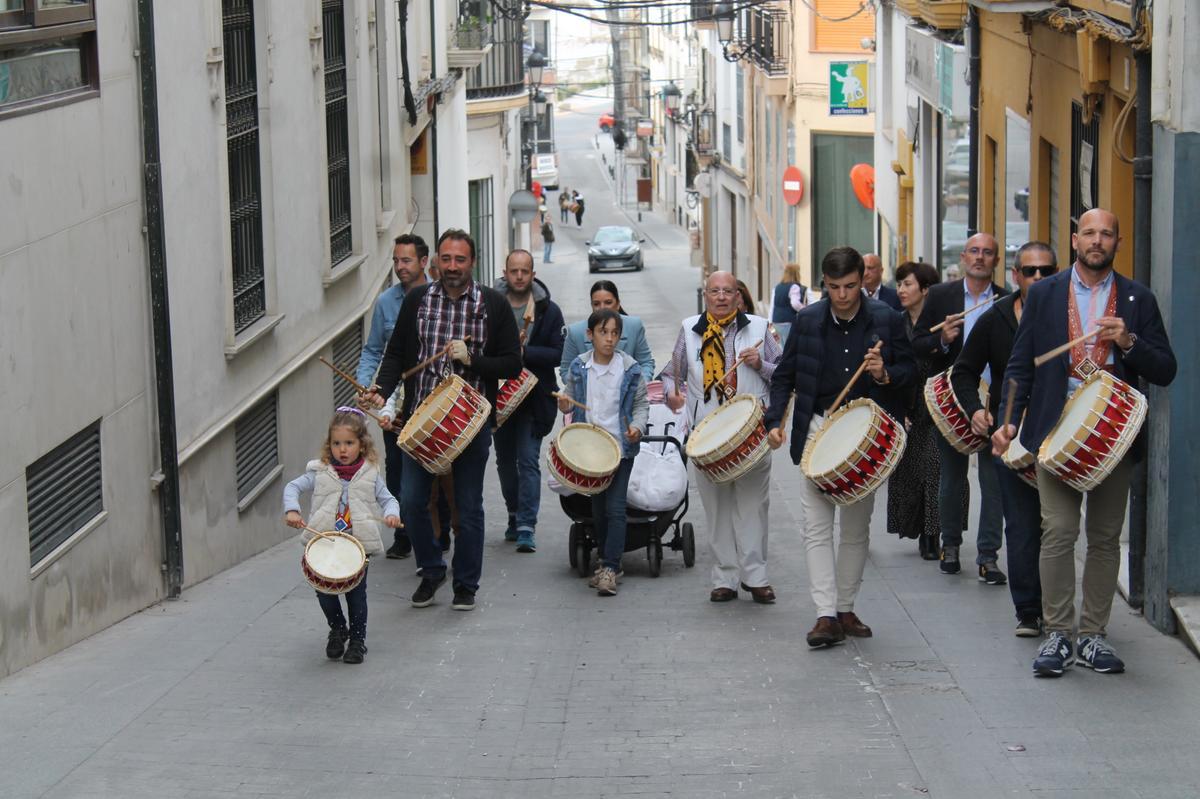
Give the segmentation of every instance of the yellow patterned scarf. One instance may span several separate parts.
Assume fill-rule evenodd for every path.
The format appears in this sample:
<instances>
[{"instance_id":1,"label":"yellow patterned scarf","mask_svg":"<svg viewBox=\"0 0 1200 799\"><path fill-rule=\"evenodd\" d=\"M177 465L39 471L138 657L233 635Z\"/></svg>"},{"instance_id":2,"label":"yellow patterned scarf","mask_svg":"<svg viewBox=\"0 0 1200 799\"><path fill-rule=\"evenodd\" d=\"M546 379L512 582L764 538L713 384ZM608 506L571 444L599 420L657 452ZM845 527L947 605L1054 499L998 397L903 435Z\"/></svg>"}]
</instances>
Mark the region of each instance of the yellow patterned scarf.
<instances>
[{"instance_id":1,"label":"yellow patterned scarf","mask_svg":"<svg viewBox=\"0 0 1200 799\"><path fill-rule=\"evenodd\" d=\"M724 329L737 315L736 309L723 319L717 319L710 313L706 312L707 327L702 337L701 351L704 379L704 400L708 402L712 390L726 370L726 356L724 343L725 333Z\"/></svg>"}]
</instances>

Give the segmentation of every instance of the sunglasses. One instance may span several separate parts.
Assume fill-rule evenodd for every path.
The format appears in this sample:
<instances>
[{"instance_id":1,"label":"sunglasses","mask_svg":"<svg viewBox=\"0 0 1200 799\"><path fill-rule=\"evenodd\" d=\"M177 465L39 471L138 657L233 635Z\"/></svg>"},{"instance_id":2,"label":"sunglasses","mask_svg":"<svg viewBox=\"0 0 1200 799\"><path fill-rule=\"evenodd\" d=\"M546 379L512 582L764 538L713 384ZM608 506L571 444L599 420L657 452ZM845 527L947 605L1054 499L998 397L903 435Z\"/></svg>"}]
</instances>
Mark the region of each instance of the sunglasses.
<instances>
[{"instance_id":1,"label":"sunglasses","mask_svg":"<svg viewBox=\"0 0 1200 799\"><path fill-rule=\"evenodd\" d=\"M1045 265L1047 266L1023 266L1019 267L1022 275L1027 278L1032 278L1035 274L1039 274L1043 278L1051 276L1057 272L1057 266Z\"/></svg>"}]
</instances>

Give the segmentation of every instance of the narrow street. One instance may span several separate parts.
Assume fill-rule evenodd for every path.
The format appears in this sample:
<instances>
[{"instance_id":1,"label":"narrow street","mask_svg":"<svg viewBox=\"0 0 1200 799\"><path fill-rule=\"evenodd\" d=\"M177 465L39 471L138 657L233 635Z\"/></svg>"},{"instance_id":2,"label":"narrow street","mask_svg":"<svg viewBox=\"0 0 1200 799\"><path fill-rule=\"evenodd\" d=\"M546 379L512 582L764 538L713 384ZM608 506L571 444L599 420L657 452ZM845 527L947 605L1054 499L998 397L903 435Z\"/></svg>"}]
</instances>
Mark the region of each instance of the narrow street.
<instances>
[{"instance_id":1,"label":"narrow street","mask_svg":"<svg viewBox=\"0 0 1200 799\"><path fill-rule=\"evenodd\" d=\"M446 588L430 608L410 608L408 597L417 584L413 560L375 560L369 574L370 616L367 662L355 668L324 658L325 623L300 572L298 544L286 542L0 682L0 795L7 798L276 796L281 797L794 797L900 797L1090 799L1195 797L1200 779L1194 731L1200 710L1200 665L1180 640L1160 634L1117 598L1109 635L1130 666L1122 677L1073 669L1060 681L1035 681L1029 670L1037 640L1017 639L1008 590L979 583L971 572L948 578L918 556L916 544L886 535L884 492L876 498L870 557L857 609L876 637L810 652L803 636L814 620L800 536L799 472L781 452L774 454L769 568L778 604L710 603L704 514L693 487L689 517L698 532L697 566L686 570L678 553L666 553L661 578L650 578L643 554L628 553L619 596L599 599L568 566L567 521L554 495L544 490L536 555L518 554L502 540L504 512L493 470L485 482L488 529L478 609L472 613L452 613ZM584 225L560 224L550 191L557 236L552 264L535 266L570 323L588 312L587 288L599 276L616 281L627 311L643 318L660 369L683 317L694 312L699 269L690 266L686 234L656 212L643 212L646 269L638 274L588 275L585 242L600 224L632 224L616 203L604 163L612 144L595 134L604 99L576 99L556 120L562 186L581 190L587 201ZM973 529L963 550L964 563L974 559Z\"/></svg>"}]
</instances>

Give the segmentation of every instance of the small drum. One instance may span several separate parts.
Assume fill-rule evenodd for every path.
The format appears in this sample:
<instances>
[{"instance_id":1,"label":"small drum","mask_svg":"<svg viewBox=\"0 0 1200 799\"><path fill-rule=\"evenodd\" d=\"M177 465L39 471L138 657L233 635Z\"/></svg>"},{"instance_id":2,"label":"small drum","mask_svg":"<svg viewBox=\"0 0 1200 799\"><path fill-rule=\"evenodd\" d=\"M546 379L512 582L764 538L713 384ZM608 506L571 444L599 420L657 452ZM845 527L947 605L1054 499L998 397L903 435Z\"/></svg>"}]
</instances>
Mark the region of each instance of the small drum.
<instances>
[{"instance_id":1,"label":"small drum","mask_svg":"<svg viewBox=\"0 0 1200 799\"><path fill-rule=\"evenodd\" d=\"M1145 419L1147 404L1145 397L1131 386L1105 371L1097 371L1088 377L1073 393L1066 403L1061 417L1043 442L1038 454L1038 464L1080 492L1090 491L1103 481L1122 459L1135 439Z\"/></svg>"},{"instance_id":2,"label":"small drum","mask_svg":"<svg viewBox=\"0 0 1200 799\"><path fill-rule=\"evenodd\" d=\"M482 428L491 411L491 406L485 397L460 377L452 374L445 378L414 410L411 417L398 434L398 445L432 474L441 475L449 472L454 460L473 440Z\"/></svg>"},{"instance_id":3,"label":"small drum","mask_svg":"<svg viewBox=\"0 0 1200 799\"><path fill-rule=\"evenodd\" d=\"M937 428L951 445L960 453L968 455L981 450L991 442L987 436L976 435L971 428L971 420L966 414L956 396L951 381L952 368L929 378L925 385L924 394L926 405ZM987 407L987 386L980 382L980 398L983 408Z\"/></svg>"},{"instance_id":4,"label":"small drum","mask_svg":"<svg viewBox=\"0 0 1200 799\"><path fill-rule=\"evenodd\" d=\"M839 505L850 505L870 495L886 481L900 460L906 445L905 429L874 402L864 397L848 403L830 415L817 433L807 442L800 465L802 473L827 495L831 501Z\"/></svg>"},{"instance_id":5,"label":"small drum","mask_svg":"<svg viewBox=\"0 0 1200 799\"><path fill-rule=\"evenodd\" d=\"M1028 451L1020 442L1020 429L1001 459L1005 466L1015 471L1024 482L1036 489L1037 485L1036 466L1036 456Z\"/></svg>"},{"instance_id":6,"label":"small drum","mask_svg":"<svg viewBox=\"0 0 1200 799\"><path fill-rule=\"evenodd\" d=\"M306 543L302 559L302 571L306 580L319 592L334 595L343 594L357 587L365 575L367 564L365 551L361 543L351 535L339 532L330 532L322 536L314 536Z\"/></svg>"},{"instance_id":7,"label":"small drum","mask_svg":"<svg viewBox=\"0 0 1200 799\"><path fill-rule=\"evenodd\" d=\"M497 393L496 410L496 427L499 428L528 396L538 381L537 377L527 369L522 369L519 377L502 382Z\"/></svg>"},{"instance_id":8,"label":"small drum","mask_svg":"<svg viewBox=\"0 0 1200 799\"><path fill-rule=\"evenodd\" d=\"M739 394L704 417L689 436L685 446L686 455L716 484L732 481L756 465L769 452L761 403L757 397L749 394Z\"/></svg>"},{"instance_id":9,"label":"small drum","mask_svg":"<svg viewBox=\"0 0 1200 799\"><path fill-rule=\"evenodd\" d=\"M621 448L616 439L603 428L587 423L574 423L563 427L549 446L547 457L547 465L552 476L561 484L580 494L593 495L604 491L611 482L614 474L620 464Z\"/></svg>"}]
</instances>

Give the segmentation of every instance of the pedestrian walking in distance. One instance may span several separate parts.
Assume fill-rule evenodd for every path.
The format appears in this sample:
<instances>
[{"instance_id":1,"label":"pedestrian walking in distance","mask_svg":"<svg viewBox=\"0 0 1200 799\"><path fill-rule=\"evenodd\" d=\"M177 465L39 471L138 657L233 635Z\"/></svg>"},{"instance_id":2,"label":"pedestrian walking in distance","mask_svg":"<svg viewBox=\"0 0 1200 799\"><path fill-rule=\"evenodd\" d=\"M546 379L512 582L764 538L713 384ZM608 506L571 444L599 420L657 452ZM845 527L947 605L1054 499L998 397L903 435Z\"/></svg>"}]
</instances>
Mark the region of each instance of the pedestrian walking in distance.
<instances>
[{"instance_id":1,"label":"pedestrian walking in distance","mask_svg":"<svg viewBox=\"0 0 1200 799\"><path fill-rule=\"evenodd\" d=\"M543 217L543 221L541 227L541 233L544 245L543 258L543 263L552 263L551 257L555 236L552 224L548 218Z\"/></svg>"},{"instance_id":2,"label":"pedestrian walking in distance","mask_svg":"<svg viewBox=\"0 0 1200 799\"><path fill-rule=\"evenodd\" d=\"M577 191L573 191L572 194L573 199L572 206L576 219L577 227L581 227L585 208L585 204L583 196Z\"/></svg>"},{"instance_id":3,"label":"pedestrian walking in distance","mask_svg":"<svg viewBox=\"0 0 1200 799\"><path fill-rule=\"evenodd\" d=\"M571 194L564 188L558 197L558 201L560 210L560 222L565 224L569 222L569 218L571 210L572 201Z\"/></svg>"},{"instance_id":4,"label":"pedestrian walking in distance","mask_svg":"<svg viewBox=\"0 0 1200 799\"><path fill-rule=\"evenodd\" d=\"M384 524L391 528L400 528L399 506L379 472L377 452L367 427L365 414L361 410L344 406L337 409L330 423L320 457L308 463L306 472L285 485L283 503L285 524L298 529L308 527L320 531L337 531L353 536L361 543L368 557L383 553L382 537L376 520L381 516ZM330 659L340 659L349 664L360 664L364 661L367 617L367 581L364 567L363 579L345 595L349 624L337 595L317 592L318 601L329 626L326 654ZM313 494L308 522L300 514L300 495ZM313 535L305 529L303 536L306 543Z\"/></svg>"}]
</instances>

